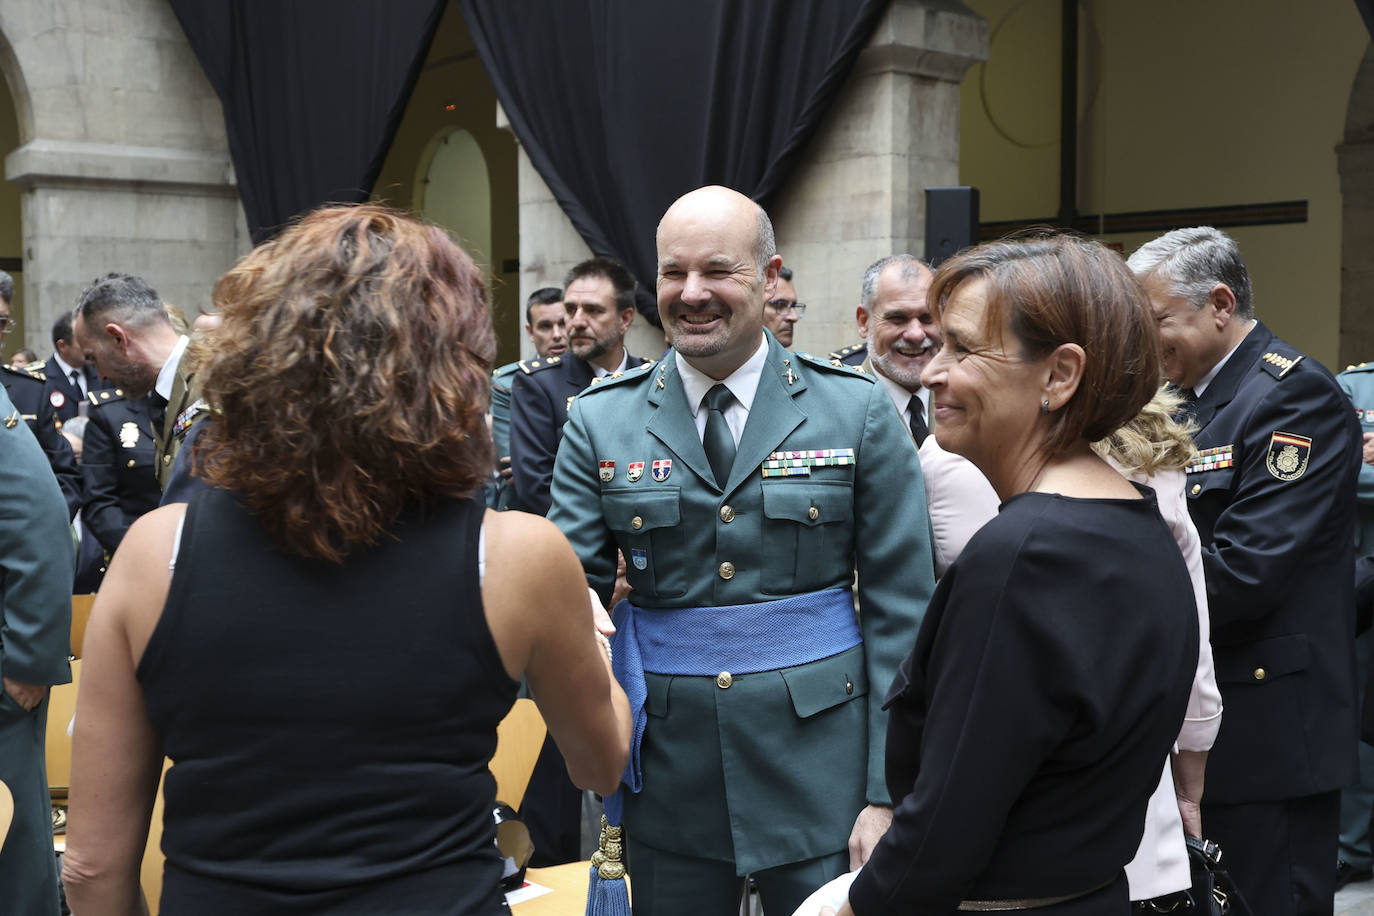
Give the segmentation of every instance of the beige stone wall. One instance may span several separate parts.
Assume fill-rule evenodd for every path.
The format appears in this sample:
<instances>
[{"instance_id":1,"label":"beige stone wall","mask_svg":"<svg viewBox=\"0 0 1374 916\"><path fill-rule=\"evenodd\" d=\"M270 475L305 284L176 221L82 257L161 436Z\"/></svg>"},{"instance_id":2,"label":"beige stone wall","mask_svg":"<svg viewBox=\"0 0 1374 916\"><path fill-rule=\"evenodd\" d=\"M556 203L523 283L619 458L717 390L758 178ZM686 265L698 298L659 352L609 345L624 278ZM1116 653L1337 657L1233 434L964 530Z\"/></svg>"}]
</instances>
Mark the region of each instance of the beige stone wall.
<instances>
[{"instance_id":1,"label":"beige stone wall","mask_svg":"<svg viewBox=\"0 0 1374 916\"><path fill-rule=\"evenodd\" d=\"M61 310L68 309L91 278L114 269L142 274L168 300L193 315L208 306L213 282L249 245L229 159L221 108L168 4L160 0L7 0L0 4L0 65L15 101L21 146L5 151L5 177L20 186L24 230L23 285L26 307L25 341L41 353L49 351L48 327Z\"/></svg>"},{"instance_id":2,"label":"beige stone wall","mask_svg":"<svg viewBox=\"0 0 1374 916\"><path fill-rule=\"evenodd\" d=\"M1308 223L1227 229L1237 239L1253 277L1257 312L1277 333L1328 365L1340 367L1342 203L1335 148L1341 141L1354 78L1370 37L1353 3L1329 2L1295 5L1277 0L1159 0L1149 3L1082 0L1079 211L1092 213L1219 206L1307 199ZM985 221L1051 217L1058 211L1059 0L967 0L993 27L990 60L971 70L962 90L960 183L979 186ZM1157 233L1103 236L1129 253Z\"/></svg>"}]
</instances>

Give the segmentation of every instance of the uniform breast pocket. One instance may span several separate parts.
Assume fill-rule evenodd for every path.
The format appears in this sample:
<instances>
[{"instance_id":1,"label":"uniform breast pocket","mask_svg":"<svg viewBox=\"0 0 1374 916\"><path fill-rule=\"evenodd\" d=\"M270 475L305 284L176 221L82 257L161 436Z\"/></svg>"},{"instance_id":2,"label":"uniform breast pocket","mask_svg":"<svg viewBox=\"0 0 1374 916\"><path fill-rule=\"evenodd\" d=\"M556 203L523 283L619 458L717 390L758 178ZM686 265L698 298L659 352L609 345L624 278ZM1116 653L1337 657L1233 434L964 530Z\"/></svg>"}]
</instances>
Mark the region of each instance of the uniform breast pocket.
<instances>
[{"instance_id":1,"label":"uniform breast pocket","mask_svg":"<svg viewBox=\"0 0 1374 916\"><path fill-rule=\"evenodd\" d=\"M686 564L683 557L685 540L681 526L680 489L672 488L609 489L602 491L603 514L626 558L628 583L635 589L647 595L665 598L677 597L686 593Z\"/></svg>"},{"instance_id":2,"label":"uniform breast pocket","mask_svg":"<svg viewBox=\"0 0 1374 916\"><path fill-rule=\"evenodd\" d=\"M823 481L794 478L764 481L763 494L762 592L775 595L795 594L848 584L852 571L853 487L848 480Z\"/></svg>"}]
</instances>

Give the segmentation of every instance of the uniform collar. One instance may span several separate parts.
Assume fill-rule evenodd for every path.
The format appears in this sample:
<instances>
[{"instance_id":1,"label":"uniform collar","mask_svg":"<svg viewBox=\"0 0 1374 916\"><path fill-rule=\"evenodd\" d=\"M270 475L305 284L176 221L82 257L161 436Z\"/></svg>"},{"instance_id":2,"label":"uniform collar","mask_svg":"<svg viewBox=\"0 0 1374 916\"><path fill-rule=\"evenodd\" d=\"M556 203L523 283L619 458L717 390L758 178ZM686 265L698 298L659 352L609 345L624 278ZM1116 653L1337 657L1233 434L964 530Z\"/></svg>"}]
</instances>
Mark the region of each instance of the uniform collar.
<instances>
[{"instance_id":1,"label":"uniform collar","mask_svg":"<svg viewBox=\"0 0 1374 916\"><path fill-rule=\"evenodd\" d=\"M731 374L722 380L713 379L697 369L674 351L674 357L689 407L694 417L700 412L702 402L709 390L717 384L724 384L747 413L752 407L769 350L767 337L761 339L759 346L751 357Z\"/></svg>"},{"instance_id":2,"label":"uniform collar","mask_svg":"<svg viewBox=\"0 0 1374 916\"><path fill-rule=\"evenodd\" d=\"M182 334L160 370L153 390L166 401L170 402L178 367L190 338Z\"/></svg>"}]
</instances>

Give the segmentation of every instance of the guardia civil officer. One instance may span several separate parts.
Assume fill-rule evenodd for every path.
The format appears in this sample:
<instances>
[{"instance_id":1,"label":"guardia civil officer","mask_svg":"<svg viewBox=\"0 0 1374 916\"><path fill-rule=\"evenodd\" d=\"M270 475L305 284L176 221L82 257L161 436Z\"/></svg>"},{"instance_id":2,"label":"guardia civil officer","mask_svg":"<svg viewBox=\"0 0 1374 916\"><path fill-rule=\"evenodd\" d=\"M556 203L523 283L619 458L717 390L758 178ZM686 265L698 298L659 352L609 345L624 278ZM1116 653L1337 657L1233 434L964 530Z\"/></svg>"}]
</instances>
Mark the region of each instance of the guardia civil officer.
<instances>
[{"instance_id":1,"label":"guardia civil officer","mask_svg":"<svg viewBox=\"0 0 1374 916\"><path fill-rule=\"evenodd\" d=\"M1360 434L1350 404L1329 371L1280 339L1254 317L1250 279L1235 241L1211 226L1172 231L1138 249L1128 262L1148 291L1158 324L1166 376L1191 401L1199 456L1188 475L1189 510L1201 538L1216 673L1226 712L1208 761L1202 809L1202 831L1221 845L1240 890L1259 914L1331 914L1333 905L1340 788L1356 779L1357 716L1353 630L1353 551Z\"/></svg>"},{"instance_id":2,"label":"guardia civil officer","mask_svg":"<svg viewBox=\"0 0 1374 916\"><path fill-rule=\"evenodd\" d=\"M161 493L154 470L155 458L154 435L147 398L128 398L122 389L92 391L88 397L90 404L81 467L86 499L83 516L86 526L108 553L112 554L135 519L158 506Z\"/></svg>"},{"instance_id":3,"label":"guardia civil officer","mask_svg":"<svg viewBox=\"0 0 1374 916\"><path fill-rule=\"evenodd\" d=\"M631 695L641 697L636 774L642 774L642 791L625 793L624 816L636 910L656 914L736 914L744 875L754 875L768 913L790 913L815 887L863 862L892 817L883 766L886 717L878 702L913 640L933 585L929 526L917 454L883 389L850 367L787 352L764 329L764 303L774 297L780 263L768 214L735 190L710 186L689 193L670 206L657 232L659 313L675 347L664 359L593 387L573 401L554 475L552 520L566 533L602 601L611 593L618 549L627 555L632 604L619 605L614 657ZM857 566L862 619L857 621L851 585Z\"/></svg>"},{"instance_id":4,"label":"guardia civil officer","mask_svg":"<svg viewBox=\"0 0 1374 916\"><path fill-rule=\"evenodd\" d=\"M563 298L569 354L520 363L511 388L510 454L518 509L546 515L550 504L550 482L571 399L594 381L639 365L644 361L628 353L622 341L634 317L634 279L626 267L611 258L596 257L575 265L566 277Z\"/></svg>"},{"instance_id":5,"label":"guardia civil officer","mask_svg":"<svg viewBox=\"0 0 1374 916\"><path fill-rule=\"evenodd\" d=\"M491 398L491 428L497 456L499 477L495 485L488 489L488 504L496 509L513 508L515 492L510 482L510 416L511 388L516 373L526 365L525 361L516 361L496 368L492 373ZM563 290L557 287L542 287L531 294L527 300L525 311L526 320L525 329L528 338L534 346L539 359L564 355L567 351L566 316L562 300Z\"/></svg>"}]
</instances>

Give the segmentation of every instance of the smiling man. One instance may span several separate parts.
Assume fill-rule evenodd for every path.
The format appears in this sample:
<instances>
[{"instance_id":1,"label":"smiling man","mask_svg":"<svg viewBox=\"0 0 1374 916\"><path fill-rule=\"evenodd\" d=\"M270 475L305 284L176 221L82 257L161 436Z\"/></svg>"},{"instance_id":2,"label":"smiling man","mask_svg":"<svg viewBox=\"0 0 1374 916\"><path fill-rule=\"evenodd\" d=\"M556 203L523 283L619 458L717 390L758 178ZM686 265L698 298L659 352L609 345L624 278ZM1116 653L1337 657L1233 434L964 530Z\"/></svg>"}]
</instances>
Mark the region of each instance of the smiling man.
<instances>
[{"instance_id":1,"label":"smiling man","mask_svg":"<svg viewBox=\"0 0 1374 916\"><path fill-rule=\"evenodd\" d=\"M1330 372L1277 337L1254 317L1250 279L1234 240L1210 226L1173 231L1142 246L1127 262L1147 290L1158 325L1165 375L1188 399L1200 456L1188 472L1189 511L1200 535L1216 671L1226 712L1208 761L1201 819L1207 837L1221 844L1238 887L1257 911L1278 916L1332 913L1336 872L1339 790L1356 779L1357 708L1354 660L1353 555L1355 488L1362 440L1349 403Z\"/></svg>"},{"instance_id":2,"label":"smiling man","mask_svg":"<svg viewBox=\"0 0 1374 916\"><path fill-rule=\"evenodd\" d=\"M933 275L928 265L909 254L899 253L878 260L865 271L855 318L867 358L863 363L864 370L872 373L887 392L918 448L934 539L934 561L937 576L943 574L977 530L998 512L999 499L982 473L968 460L941 448L935 438L929 391L921 385L921 374L941 345L940 331L925 300Z\"/></svg>"},{"instance_id":3,"label":"smiling man","mask_svg":"<svg viewBox=\"0 0 1374 916\"><path fill-rule=\"evenodd\" d=\"M550 484L556 455L572 397L598 379L639 365L644 361L629 354L623 346L624 337L633 320L635 280L626 267L611 258L596 257L575 265L567 276L563 296L568 353L520 363L511 388L510 425L510 451L517 508L546 515L550 504Z\"/></svg>"},{"instance_id":4,"label":"smiling man","mask_svg":"<svg viewBox=\"0 0 1374 916\"><path fill-rule=\"evenodd\" d=\"M724 187L706 187L679 198L663 217L657 232L659 314L675 348L664 359L584 392L573 403L554 475L552 520L566 533L602 601L611 593L618 549L627 556L631 601L618 606L615 654L617 674L642 701L636 714L644 737L635 754L635 791L622 789L636 912L720 916L738 913L744 875L754 875L768 913L790 913L819 885L864 861L891 819L883 766L886 717L879 705L933 592L932 563L919 461L883 390L854 369L788 351L764 333L764 303L775 297L779 263L769 216L748 198ZM863 620L857 621L851 585L856 567Z\"/></svg>"}]
</instances>

